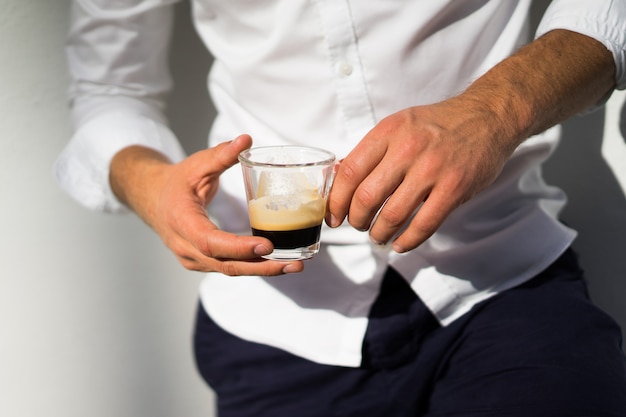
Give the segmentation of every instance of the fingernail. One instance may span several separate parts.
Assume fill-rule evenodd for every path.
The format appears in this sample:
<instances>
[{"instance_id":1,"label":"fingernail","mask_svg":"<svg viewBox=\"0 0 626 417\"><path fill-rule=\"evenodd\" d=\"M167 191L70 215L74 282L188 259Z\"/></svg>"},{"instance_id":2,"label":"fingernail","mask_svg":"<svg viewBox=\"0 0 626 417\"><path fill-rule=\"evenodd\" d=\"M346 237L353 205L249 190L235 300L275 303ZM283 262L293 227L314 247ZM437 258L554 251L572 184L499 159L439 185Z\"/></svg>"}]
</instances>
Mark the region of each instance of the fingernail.
<instances>
[{"instance_id":1,"label":"fingernail","mask_svg":"<svg viewBox=\"0 0 626 417\"><path fill-rule=\"evenodd\" d=\"M340 225L340 221L333 215L331 213L330 218L330 226L334 228L334 227L338 227Z\"/></svg>"},{"instance_id":2,"label":"fingernail","mask_svg":"<svg viewBox=\"0 0 626 417\"><path fill-rule=\"evenodd\" d=\"M254 251L255 255L262 256L270 254L273 251L266 246L262 244L258 244L260 245L255 246Z\"/></svg>"},{"instance_id":3,"label":"fingernail","mask_svg":"<svg viewBox=\"0 0 626 417\"><path fill-rule=\"evenodd\" d=\"M287 264L282 270L283 273L287 274L299 272L298 268L293 264Z\"/></svg>"},{"instance_id":4,"label":"fingernail","mask_svg":"<svg viewBox=\"0 0 626 417\"><path fill-rule=\"evenodd\" d=\"M403 247L399 245L396 243L395 242L392 246L393 250L397 253L405 253L407 250Z\"/></svg>"}]
</instances>

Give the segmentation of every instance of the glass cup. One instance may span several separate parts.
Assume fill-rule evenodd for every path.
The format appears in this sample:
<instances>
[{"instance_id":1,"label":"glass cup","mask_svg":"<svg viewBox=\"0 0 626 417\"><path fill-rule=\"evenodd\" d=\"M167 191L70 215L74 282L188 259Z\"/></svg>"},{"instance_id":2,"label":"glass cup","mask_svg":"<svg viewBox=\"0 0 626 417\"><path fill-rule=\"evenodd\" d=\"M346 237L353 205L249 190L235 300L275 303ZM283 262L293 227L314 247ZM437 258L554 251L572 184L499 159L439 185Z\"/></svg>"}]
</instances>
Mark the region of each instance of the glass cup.
<instances>
[{"instance_id":1,"label":"glass cup","mask_svg":"<svg viewBox=\"0 0 626 417\"><path fill-rule=\"evenodd\" d=\"M321 149L302 146L269 146L249 149L240 153L239 158L242 168L248 204L249 219L253 235L265 237L273 243L274 251L263 258L277 260L299 260L312 258L319 250L321 229L326 210L326 203L332 180L335 157L331 152Z\"/></svg>"}]
</instances>

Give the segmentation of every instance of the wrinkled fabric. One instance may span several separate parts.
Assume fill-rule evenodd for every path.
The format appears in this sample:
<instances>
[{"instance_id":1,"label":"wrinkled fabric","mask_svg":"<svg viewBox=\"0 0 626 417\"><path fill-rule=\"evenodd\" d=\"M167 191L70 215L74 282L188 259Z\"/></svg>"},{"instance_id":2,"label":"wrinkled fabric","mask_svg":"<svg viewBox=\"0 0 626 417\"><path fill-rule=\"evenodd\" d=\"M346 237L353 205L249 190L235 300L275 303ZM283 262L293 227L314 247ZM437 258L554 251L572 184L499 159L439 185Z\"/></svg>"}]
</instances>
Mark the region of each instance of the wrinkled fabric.
<instances>
[{"instance_id":1,"label":"wrinkled fabric","mask_svg":"<svg viewBox=\"0 0 626 417\"><path fill-rule=\"evenodd\" d=\"M342 159L381 118L407 107L440 101L459 93L482 74L531 39L528 17L530 0L455 1L243 0L192 0L194 27L215 58L207 83L218 114L208 137L211 146L249 132L256 145L307 144L329 149ZM478 303L528 280L553 262L571 243L576 234L557 220L566 199L562 191L543 183L541 165L558 145L559 127L524 141L492 185L455 211L432 237L417 249L401 255L370 244L367 234L347 226L322 231L324 246L299 276L231 278L208 273L200 288L203 306L220 326L243 339L271 345L320 363L357 367L361 360L361 347L368 321L367 316L388 266L397 270L443 326L451 324ZM126 210L109 189L108 174L110 159L125 146L139 144L159 150L176 162L186 156L162 113L166 95L172 86L168 70L167 53L172 23L173 1L159 0L75 1L67 47L71 83L70 94L75 134L56 162L55 171L58 182L75 199L91 209L113 212ZM615 56L618 87L626 86L624 70L624 1L567 1L553 1L536 35L560 28L578 31L601 41ZM223 173L219 191L208 209L222 229L239 234L250 233L240 168L236 166Z\"/></svg>"}]
</instances>

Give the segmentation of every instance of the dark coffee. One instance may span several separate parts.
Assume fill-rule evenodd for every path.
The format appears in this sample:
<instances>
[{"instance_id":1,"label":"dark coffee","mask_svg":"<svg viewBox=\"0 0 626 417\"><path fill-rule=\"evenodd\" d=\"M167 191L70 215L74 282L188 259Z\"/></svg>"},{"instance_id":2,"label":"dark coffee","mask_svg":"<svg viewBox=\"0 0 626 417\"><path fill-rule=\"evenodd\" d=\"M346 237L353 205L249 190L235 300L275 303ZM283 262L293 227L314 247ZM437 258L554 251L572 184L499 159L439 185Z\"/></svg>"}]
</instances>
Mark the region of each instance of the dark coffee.
<instances>
[{"instance_id":1,"label":"dark coffee","mask_svg":"<svg viewBox=\"0 0 626 417\"><path fill-rule=\"evenodd\" d=\"M302 229L292 230L270 231L252 228L253 235L267 238L271 241L276 249L291 249L307 247L312 245L319 241L321 229L321 224L315 226Z\"/></svg>"}]
</instances>

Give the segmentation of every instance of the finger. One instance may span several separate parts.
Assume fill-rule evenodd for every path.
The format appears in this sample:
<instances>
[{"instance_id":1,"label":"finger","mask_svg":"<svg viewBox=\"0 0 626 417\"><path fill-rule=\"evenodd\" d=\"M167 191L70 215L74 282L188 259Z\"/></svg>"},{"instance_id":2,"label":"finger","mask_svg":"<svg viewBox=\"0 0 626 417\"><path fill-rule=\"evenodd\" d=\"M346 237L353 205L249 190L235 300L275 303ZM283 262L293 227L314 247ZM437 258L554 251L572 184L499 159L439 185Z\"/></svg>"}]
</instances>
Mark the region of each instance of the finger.
<instances>
[{"instance_id":1,"label":"finger","mask_svg":"<svg viewBox=\"0 0 626 417\"><path fill-rule=\"evenodd\" d=\"M448 216L459 204L456 199L450 197L448 193L442 192L434 189L428 196L413 218L409 225L398 237L393 243L393 248L395 252L402 253L414 249L425 241L434 234Z\"/></svg>"},{"instance_id":2,"label":"finger","mask_svg":"<svg viewBox=\"0 0 626 417\"><path fill-rule=\"evenodd\" d=\"M251 252L243 249L232 252L224 251L217 252L210 249L201 249L185 239L179 238L174 242L170 242L169 246L176 255L180 262L186 269L205 272L219 272L231 276L247 275L264 276L271 276L301 272L305 265L300 261L287 262L281 261L270 261L259 257L270 253L271 249L267 251L267 245L263 245L263 251L258 251L256 246ZM250 237L240 237L235 235L229 235L241 240L250 240L252 245L256 238ZM219 232L225 235L230 234L223 232ZM232 253L236 257L229 257ZM219 244L217 248L223 248Z\"/></svg>"},{"instance_id":3,"label":"finger","mask_svg":"<svg viewBox=\"0 0 626 417\"><path fill-rule=\"evenodd\" d=\"M393 166L382 163L375 168L361 183L354 192L349 209L348 218L349 223L358 230L368 230L378 212L388 199L402 182L404 174L401 170L395 170Z\"/></svg>"},{"instance_id":4,"label":"finger","mask_svg":"<svg viewBox=\"0 0 626 417\"><path fill-rule=\"evenodd\" d=\"M281 261L261 260L244 262L242 261L233 261L228 260L219 262L219 272L229 276L275 276L302 272L304 268L304 261L299 261L285 262Z\"/></svg>"},{"instance_id":5,"label":"finger","mask_svg":"<svg viewBox=\"0 0 626 417\"><path fill-rule=\"evenodd\" d=\"M208 258L200 256L196 257L179 257L181 264L187 269L202 272L218 272L228 276L275 276L302 272L304 268L304 261L294 261L288 262L267 260L259 258L245 261L237 261L233 260Z\"/></svg>"},{"instance_id":6,"label":"finger","mask_svg":"<svg viewBox=\"0 0 626 417\"><path fill-rule=\"evenodd\" d=\"M188 158L192 171L196 172L203 176L210 174L220 174L237 163L239 154L252 146L252 138L248 135L243 134L229 142L225 142L211 148L196 152Z\"/></svg>"},{"instance_id":7,"label":"finger","mask_svg":"<svg viewBox=\"0 0 626 417\"><path fill-rule=\"evenodd\" d=\"M370 237L372 241L377 244L385 244L393 238L406 224L417 209L422 203L428 194L429 188L420 189L415 185L406 181L401 184L385 202L383 207L377 215L373 224L370 230Z\"/></svg>"},{"instance_id":8,"label":"finger","mask_svg":"<svg viewBox=\"0 0 626 417\"><path fill-rule=\"evenodd\" d=\"M248 236L240 236L216 229L210 233L207 233L202 241L197 244L196 246L202 254L208 257L221 259L244 260L249 260L270 254L273 250L273 245L268 239L260 237Z\"/></svg>"},{"instance_id":9,"label":"finger","mask_svg":"<svg viewBox=\"0 0 626 417\"><path fill-rule=\"evenodd\" d=\"M328 199L328 212L326 218L327 224L332 227L336 227L340 225L348 214L354 193L357 188L381 160L384 154L384 149L377 149L373 146L369 152L362 149L365 147L363 142L339 164Z\"/></svg>"},{"instance_id":10,"label":"finger","mask_svg":"<svg viewBox=\"0 0 626 417\"><path fill-rule=\"evenodd\" d=\"M231 259L251 259L266 255L272 252L273 248L272 244L267 238L250 236L240 236L220 230L216 224L212 222L204 208L193 200L189 201L181 200L174 211L170 212L167 233L161 234L169 237L169 242L165 243L174 250L173 245L177 244L181 250L188 250L188 246L180 244L178 240L186 242L204 256L209 257Z\"/></svg>"},{"instance_id":11,"label":"finger","mask_svg":"<svg viewBox=\"0 0 626 417\"><path fill-rule=\"evenodd\" d=\"M188 214L184 222L179 222L175 228L182 240L186 241L205 257L226 259L243 260L247 260L267 255L273 251L273 244L267 239L262 237L248 236L241 236L220 230L208 217L205 211L197 211L198 215L194 215Z\"/></svg>"}]
</instances>

